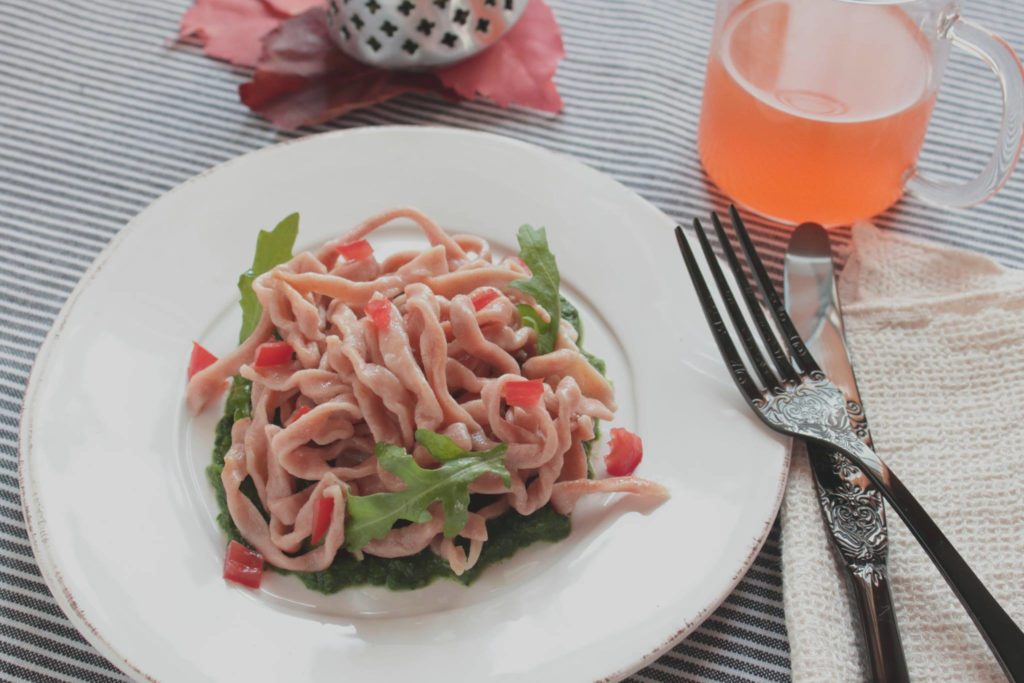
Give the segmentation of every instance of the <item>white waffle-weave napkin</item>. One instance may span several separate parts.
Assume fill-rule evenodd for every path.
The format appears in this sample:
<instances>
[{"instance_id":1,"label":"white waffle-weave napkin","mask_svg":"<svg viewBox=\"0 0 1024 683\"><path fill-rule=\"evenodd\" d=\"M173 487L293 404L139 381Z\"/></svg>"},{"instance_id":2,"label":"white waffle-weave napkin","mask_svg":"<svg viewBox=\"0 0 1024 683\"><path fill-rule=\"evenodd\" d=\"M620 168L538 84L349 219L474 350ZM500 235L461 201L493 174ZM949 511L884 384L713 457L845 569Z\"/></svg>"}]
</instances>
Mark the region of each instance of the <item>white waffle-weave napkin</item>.
<instances>
[{"instance_id":1,"label":"white waffle-weave napkin","mask_svg":"<svg viewBox=\"0 0 1024 683\"><path fill-rule=\"evenodd\" d=\"M846 331L876 450L906 484L1018 624L1024 622L1024 272L1008 270L980 255L891 236L866 223L854 227L850 257L839 281ZM827 539L806 454L795 453L781 513L785 612L791 650L793 681L861 682L869 679L858 626L844 578ZM933 682L1006 681L997 664L952 592L895 513L888 509L890 537L889 567L896 610L912 680Z\"/></svg>"}]
</instances>

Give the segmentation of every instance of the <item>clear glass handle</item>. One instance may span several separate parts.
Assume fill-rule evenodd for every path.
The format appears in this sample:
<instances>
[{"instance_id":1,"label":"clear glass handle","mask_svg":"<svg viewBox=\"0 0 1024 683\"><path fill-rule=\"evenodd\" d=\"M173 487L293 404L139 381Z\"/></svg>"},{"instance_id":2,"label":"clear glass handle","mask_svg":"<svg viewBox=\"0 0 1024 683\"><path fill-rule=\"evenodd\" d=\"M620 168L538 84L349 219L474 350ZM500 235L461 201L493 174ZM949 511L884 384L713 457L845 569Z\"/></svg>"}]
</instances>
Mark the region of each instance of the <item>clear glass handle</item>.
<instances>
[{"instance_id":1,"label":"clear glass handle","mask_svg":"<svg viewBox=\"0 0 1024 683\"><path fill-rule=\"evenodd\" d=\"M907 181L907 189L922 200L942 206L965 207L983 202L997 192L1007 180L1019 157L1024 136L1024 68L1013 50L1003 39L977 24L955 16L948 25L946 36L952 43L977 56L989 65L1000 83L1003 103L1002 121L994 152L986 166L977 177L965 183L954 183L931 180L916 173Z\"/></svg>"}]
</instances>

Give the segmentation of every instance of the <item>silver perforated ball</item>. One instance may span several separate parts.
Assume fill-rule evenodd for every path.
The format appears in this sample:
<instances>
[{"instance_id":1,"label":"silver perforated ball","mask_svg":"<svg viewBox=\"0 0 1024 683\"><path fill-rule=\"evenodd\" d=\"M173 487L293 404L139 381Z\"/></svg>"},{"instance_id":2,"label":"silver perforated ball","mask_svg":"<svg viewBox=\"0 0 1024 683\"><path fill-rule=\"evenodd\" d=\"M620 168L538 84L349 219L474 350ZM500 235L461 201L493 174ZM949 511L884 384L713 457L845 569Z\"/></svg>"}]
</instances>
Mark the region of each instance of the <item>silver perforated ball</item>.
<instances>
[{"instance_id":1,"label":"silver perforated ball","mask_svg":"<svg viewBox=\"0 0 1024 683\"><path fill-rule=\"evenodd\" d=\"M520 19L528 0L328 0L328 22L332 36L341 49L352 57L372 66L393 69L420 69L453 63L476 54L501 38Z\"/></svg>"}]
</instances>

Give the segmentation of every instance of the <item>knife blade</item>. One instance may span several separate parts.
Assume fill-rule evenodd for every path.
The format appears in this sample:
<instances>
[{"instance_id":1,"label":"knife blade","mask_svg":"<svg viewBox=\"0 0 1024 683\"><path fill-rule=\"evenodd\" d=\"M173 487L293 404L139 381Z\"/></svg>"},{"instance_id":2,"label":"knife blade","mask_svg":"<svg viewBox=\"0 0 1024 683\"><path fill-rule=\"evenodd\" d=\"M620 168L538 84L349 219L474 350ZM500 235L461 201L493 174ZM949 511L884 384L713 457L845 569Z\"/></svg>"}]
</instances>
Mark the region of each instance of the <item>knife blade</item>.
<instances>
[{"instance_id":1,"label":"knife blade","mask_svg":"<svg viewBox=\"0 0 1024 683\"><path fill-rule=\"evenodd\" d=\"M846 576L857 606L873 680L889 682L910 681L889 587L887 562L888 540L884 506L881 495L856 466L844 456L808 442L807 447L824 521L833 547L846 569ZM842 390L847 400L847 410L858 434L868 446L873 446L845 339L842 315L834 273L830 241L827 233L820 225L807 223L796 228L791 237L784 261L784 295L787 311L816 361L832 382Z\"/></svg>"}]
</instances>

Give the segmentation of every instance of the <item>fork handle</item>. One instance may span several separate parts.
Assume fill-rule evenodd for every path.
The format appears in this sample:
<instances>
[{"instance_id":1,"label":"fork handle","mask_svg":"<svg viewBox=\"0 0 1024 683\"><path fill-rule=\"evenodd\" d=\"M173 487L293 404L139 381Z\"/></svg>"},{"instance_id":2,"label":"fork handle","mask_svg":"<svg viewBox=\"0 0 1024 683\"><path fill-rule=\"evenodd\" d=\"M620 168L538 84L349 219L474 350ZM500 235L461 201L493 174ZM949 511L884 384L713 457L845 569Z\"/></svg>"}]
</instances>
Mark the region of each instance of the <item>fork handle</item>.
<instances>
[{"instance_id":1,"label":"fork handle","mask_svg":"<svg viewBox=\"0 0 1024 683\"><path fill-rule=\"evenodd\" d=\"M854 443L850 449L840 449L854 461L879 489L922 546L960 601L995 655L1008 679L1016 683L1024 683L1024 633L991 594L944 534L902 482L866 445Z\"/></svg>"}]
</instances>

